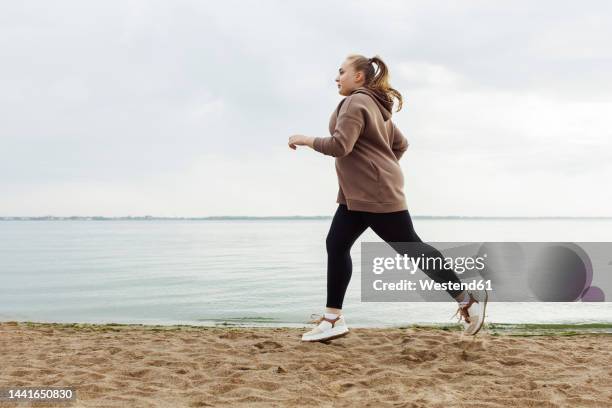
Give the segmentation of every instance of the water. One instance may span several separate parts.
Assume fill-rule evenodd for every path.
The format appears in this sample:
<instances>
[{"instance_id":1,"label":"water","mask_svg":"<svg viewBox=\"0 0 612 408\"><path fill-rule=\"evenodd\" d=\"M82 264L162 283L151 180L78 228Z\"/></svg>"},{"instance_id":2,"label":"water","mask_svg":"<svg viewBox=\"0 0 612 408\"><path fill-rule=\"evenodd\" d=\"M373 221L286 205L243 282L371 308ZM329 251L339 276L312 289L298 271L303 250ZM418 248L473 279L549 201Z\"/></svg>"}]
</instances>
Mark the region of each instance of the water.
<instances>
[{"instance_id":1,"label":"water","mask_svg":"<svg viewBox=\"0 0 612 408\"><path fill-rule=\"evenodd\" d=\"M312 313L321 313L325 303L326 265L325 239L331 220L238 220L190 221L168 220L136 221L0 221L0 321L173 324L209 325L222 323L243 325L302 326ZM421 238L428 241L610 241L612 220L498 220L492 219L460 220L415 218L413 222ZM394 326L417 323L454 323L455 303L360 303L360 241L381 241L370 229L353 246L353 276L345 300L344 308L349 324L355 327ZM494 302L488 305L488 321L502 323L612 323L612 303L516 303Z\"/></svg>"}]
</instances>

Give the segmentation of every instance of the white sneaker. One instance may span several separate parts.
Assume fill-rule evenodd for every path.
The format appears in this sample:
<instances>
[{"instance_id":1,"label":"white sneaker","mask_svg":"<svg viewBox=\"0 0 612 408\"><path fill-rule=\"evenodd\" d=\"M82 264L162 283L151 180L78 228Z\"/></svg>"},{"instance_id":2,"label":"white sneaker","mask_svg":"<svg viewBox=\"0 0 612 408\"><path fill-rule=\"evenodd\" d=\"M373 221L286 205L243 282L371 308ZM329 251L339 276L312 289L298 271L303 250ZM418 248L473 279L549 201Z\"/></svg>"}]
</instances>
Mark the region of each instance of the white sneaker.
<instances>
[{"instance_id":1,"label":"white sneaker","mask_svg":"<svg viewBox=\"0 0 612 408\"><path fill-rule=\"evenodd\" d=\"M464 329L464 334L469 335L473 335L477 334L483 325L485 317L486 307L488 299L488 292L484 289L484 297L480 303L470 292L469 294L470 298L468 303L465 305L459 305L458 309L453 317L459 314L459 321L462 325Z\"/></svg>"},{"instance_id":2,"label":"white sneaker","mask_svg":"<svg viewBox=\"0 0 612 408\"><path fill-rule=\"evenodd\" d=\"M322 341L334 339L348 334L349 330L347 326L343 315L339 315L336 319L329 319L324 316L310 322L318 325L308 332L303 334L301 340L307 342Z\"/></svg>"}]
</instances>

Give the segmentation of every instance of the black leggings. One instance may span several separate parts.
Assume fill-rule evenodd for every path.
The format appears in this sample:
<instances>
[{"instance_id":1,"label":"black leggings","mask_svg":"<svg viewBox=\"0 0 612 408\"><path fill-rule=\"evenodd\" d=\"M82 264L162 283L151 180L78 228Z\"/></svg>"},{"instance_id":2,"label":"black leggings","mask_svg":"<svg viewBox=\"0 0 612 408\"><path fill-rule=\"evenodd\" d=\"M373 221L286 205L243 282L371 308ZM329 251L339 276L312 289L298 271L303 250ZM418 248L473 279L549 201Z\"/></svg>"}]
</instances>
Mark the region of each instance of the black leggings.
<instances>
[{"instance_id":1,"label":"black leggings","mask_svg":"<svg viewBox=\"0 0 612 408\"><path fill-rule=\"evenodd\" d=\"M393 243L409 242L422 242L414 229L411 218L407 210L388 213L376 213L348 210L346 205L340 204L333 218L329 232L326 239L326 247L328 255L327 270L327 298L326 307L341 309L346 291L352 275L352 260L350 254L350 249L357 238L369 227L382 239L399 252L403 250ZM450 281L459 283L460 281L454 271L442 268L435 269L422 270L428 276L435 281L441 283ZM439 251L430 245L424 243L418 246L410 246L411 250L407 255L417 257L424 251L428 257L444 257ZM455 299L462 291L450 289L446 291Z\"/></svg>"}]
</instances>

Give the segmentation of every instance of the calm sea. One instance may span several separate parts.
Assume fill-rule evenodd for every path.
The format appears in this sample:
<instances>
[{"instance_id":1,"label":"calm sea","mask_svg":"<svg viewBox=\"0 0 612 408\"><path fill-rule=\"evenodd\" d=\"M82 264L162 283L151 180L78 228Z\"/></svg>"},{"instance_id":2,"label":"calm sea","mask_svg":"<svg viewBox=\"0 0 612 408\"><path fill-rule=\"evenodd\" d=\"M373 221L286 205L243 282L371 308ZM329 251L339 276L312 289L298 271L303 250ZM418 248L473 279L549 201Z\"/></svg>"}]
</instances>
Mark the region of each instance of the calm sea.
<instances>
[{"instance_id":1,"label":"calm sea","mask_svg":"<svg viewBox=\"0 0 612 408\"><path fill-rule=\"evenodd\" d=\"M0 221L0 321L175 324L209 325L218 324L301 326L312 314L324 311L326 264L325 239L331 220L290 220L218 220L196 221L162 220L138 221ZM579 242L612 240L612 219L520 220L478 219L467 220L414 218L414 224L422 239L428 241L546 241ZM370 229L354 245L352 253L354 268L344 307L348 323L353 326L390 326L417 323L453 323L451 316L455 311L454 303L360 303L360 241L381 241ZM488 322L511 323L574 323L593 322L612 323L612 303L513 303L491 302L488 308Z\"/></svg>"}]
</instances>

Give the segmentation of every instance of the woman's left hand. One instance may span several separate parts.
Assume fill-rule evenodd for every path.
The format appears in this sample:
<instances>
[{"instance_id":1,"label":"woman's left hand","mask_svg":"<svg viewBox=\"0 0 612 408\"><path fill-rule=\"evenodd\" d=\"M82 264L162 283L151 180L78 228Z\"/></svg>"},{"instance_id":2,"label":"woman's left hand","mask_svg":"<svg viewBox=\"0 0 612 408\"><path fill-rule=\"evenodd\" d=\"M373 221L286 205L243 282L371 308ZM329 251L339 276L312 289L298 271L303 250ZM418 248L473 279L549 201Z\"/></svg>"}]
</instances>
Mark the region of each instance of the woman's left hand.
<instances>
[{"instance_id":1,"label":"woman's left hand","mask_svg":"<svg viewBox=\"0 0 612 408\"><path fill-rule=\"evenodd\" d=\"M289 139L288 144L291 149L296 150L296 146L303 145L307 146L312 147L312 142L313 138L307 136L296 134L298 135L293 135L289 137Z\"/></svg>"}]
</instances>

